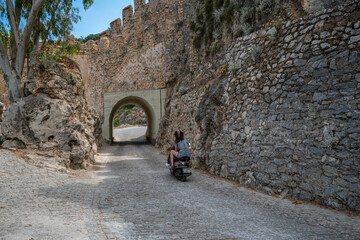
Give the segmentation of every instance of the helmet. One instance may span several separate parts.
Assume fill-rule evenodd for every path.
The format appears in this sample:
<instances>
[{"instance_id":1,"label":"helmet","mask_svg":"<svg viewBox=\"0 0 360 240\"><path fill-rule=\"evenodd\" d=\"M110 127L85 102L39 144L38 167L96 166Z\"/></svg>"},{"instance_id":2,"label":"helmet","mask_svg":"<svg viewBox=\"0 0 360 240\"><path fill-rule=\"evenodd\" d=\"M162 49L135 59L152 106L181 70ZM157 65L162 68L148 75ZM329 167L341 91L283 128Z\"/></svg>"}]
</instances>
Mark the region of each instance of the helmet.
<instances>
[{"instance_id":1,"label":"helmet","mask_svg":"<svg viewBox=\"0 0 360 240\"><path fill-rule=\"evenodd\" d=\"M183 136L183 132L179 130L177 130L174 132L174 136L177 138L181 136Z\"/></svg>"}]
</instances>

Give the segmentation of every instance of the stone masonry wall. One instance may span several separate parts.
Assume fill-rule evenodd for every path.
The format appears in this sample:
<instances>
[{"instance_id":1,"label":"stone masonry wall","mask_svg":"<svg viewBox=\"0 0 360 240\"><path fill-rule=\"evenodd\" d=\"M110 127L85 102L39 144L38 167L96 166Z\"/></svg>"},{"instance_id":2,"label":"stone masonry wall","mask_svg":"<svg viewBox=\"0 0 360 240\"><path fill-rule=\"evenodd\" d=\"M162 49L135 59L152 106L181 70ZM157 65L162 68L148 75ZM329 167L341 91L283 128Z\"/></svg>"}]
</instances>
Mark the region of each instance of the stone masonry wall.
<instances>
[{"instance_id":1,"label":"stone masonry wall","mask_svg":"<svg viewBox=\"0 0 360 240\"><path fill-rule=\"evenodd\" d=\"M193 159L195 167L203 168L213 174L236 181L248 187L269 193L317 203L337 209L347 209L360 212L360 64L360 1L355 1L335 8L321 11L303 18L283 23L276 36L276 40L270 40L270 28L237 39L227 48L215 57L203 61L198 59L194 50L191 54L190 59L191 70L173 88L173 95L169 97L169 108L163 122L164 126L158 138L158 146L166 146L166 141L172 138L173 130L179 128L185 131L185 136L193 145Z\"/></svg>"}]
</instances>

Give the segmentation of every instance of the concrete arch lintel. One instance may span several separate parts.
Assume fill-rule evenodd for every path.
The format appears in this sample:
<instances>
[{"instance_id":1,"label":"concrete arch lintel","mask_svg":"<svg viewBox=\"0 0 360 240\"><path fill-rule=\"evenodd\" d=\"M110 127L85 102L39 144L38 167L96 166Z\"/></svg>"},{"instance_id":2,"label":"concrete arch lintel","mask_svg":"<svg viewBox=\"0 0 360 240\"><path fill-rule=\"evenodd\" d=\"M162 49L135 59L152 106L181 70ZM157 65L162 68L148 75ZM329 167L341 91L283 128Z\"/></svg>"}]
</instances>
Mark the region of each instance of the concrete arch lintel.
<instances>
[{"instance_id":1,"label":"concrete arch lintel","mask_svg":"<svg viewBox=\"0 0 360 240\"><path fill-rule=\"evenodd\" d=\"M157 89L153 90L149 90L131 91L126 92L104 93L104 122L102 126L103 137L105 141L110 142L112 141L113 129L113 120L116 110L122 106L129 104L133 104L137 105L142 108L145 112L147 117L148 123L147 131L146 136L147 140L153 144L155 144L155 141L159 127L160 120L163 116L164 112L164 105L166 94L166 89Z\"/></svg>"}]
</instances>

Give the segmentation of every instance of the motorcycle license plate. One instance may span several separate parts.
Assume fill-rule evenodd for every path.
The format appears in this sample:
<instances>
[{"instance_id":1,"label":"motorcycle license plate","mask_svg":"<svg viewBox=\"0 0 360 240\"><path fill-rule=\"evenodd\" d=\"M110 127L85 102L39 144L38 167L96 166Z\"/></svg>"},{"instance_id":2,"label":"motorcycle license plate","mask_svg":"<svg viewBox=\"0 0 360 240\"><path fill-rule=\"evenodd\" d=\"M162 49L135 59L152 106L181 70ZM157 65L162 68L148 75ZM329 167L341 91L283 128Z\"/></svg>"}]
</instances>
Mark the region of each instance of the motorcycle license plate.
<instances>
[{"instance_id":1,"label":"motorcycle license plate","mask_svg":"<svg viewBox=\"0 0 360 240\"><path fill-rule=\"evenodd\" d=\"M190 169L183 169L183 173L190 173Z\"/></svg>"}]
</instances>

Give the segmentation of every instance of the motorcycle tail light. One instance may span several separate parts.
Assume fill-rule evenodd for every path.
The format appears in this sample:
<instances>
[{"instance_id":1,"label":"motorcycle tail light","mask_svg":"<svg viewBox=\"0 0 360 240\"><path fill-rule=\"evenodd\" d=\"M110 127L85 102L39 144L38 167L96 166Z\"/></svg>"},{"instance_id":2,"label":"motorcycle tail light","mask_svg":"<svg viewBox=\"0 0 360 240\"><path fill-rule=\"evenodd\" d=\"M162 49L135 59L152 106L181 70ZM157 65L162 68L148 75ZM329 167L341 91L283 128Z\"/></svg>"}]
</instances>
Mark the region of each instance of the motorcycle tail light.
<instances>
[{"instance_id":1,"label":"motorcycle tail light","mask_svg":"<svg viewBox=\"0 0 360 240\"><path fill-rule=\"evenodd\" d=\"M191 164L188 162L187 162L183 165L188 166Z\"/></svg>"}]
</instances>

